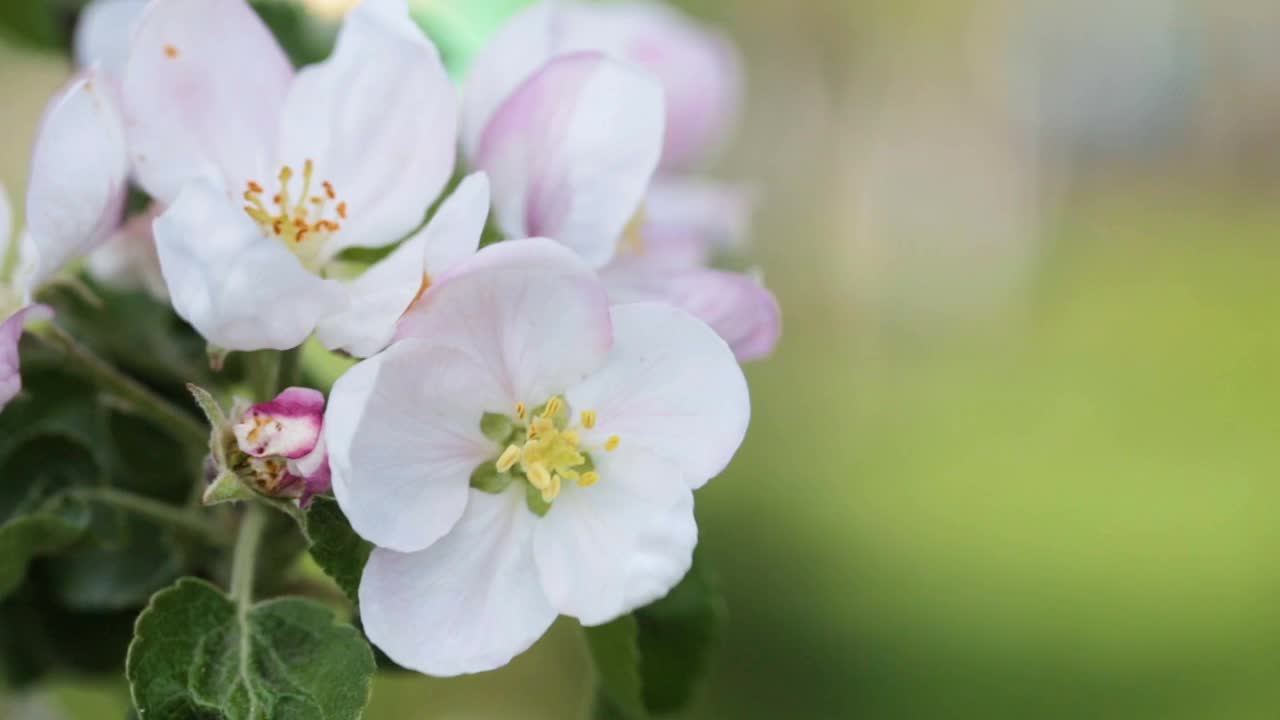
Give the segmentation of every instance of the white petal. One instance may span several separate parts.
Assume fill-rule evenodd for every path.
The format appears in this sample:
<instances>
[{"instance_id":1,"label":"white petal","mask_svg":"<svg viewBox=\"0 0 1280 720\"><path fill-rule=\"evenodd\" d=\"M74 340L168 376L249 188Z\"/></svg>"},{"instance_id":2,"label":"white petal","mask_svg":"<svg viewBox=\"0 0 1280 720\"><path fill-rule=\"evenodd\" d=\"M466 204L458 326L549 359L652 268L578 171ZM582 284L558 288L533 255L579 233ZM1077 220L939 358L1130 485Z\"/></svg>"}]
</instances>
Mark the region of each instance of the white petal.
<instances>
[{"instance_id":1,"label":"white petal","mask_svg":"<svg viewBox=\"0 0 1280 720\"><path fill-rule=\"evenodd\" d=\"M26 323L50 319L54 313L45 305L29 305L16 311L0 323L0 411L21 391L20 362L18 344Z\"/></svg>"},{"instance_id":2,"label":"white petal","mask_svg":"<svg viewBox=\"0 0 1280 720\"><path fill-rule=\"evenodd\" d=\"M129 53L129 43L135 23L146 7L148 0L92 0L80 14L74 34L74 53L77 64L82 67L98 66L113 82L119 82L123 77Z\"/></svg>"},{"instance_id":3,"label":"white petal","mask_svg":"<svg viewBox=\"0 0 1280 720\"><path fill-rule=\"evenodd\" d=\"M362 623L371 641L399 664L429 675L451 676L497 669L531 646L549 627L556 616L540 589L532 553L531 537L536 517L526 509L523 490L517 486L498 496L471 490L465 514L453 531L426 550L410 554L375 548L364 571L359 593Z\"/></svg>"},{"instance_id":4,"label":"white petal","mask_svg":"<svg viewBox=\"0 0 1280 720\"><path fill-rule=\"evenodd\" d=\"M484 405L494 403L493 389L465 355L457 351L406 340L359 364L342 376L333 388L324 424L336 497L356 532L380 546L410 553L425 548L448 532L464 510L471 474L481 463L495 461L499 448L479 432Z\"/></svg>"},{"instance_id":5,"label":"white petal","mask_svg":"<svg viewBox=\"0 0 1280 720\"><path fill-rule=\"evenodd\" d=\"M609 291L612 303L619 304L649 301L665 302L685 310L712 327L731 348L740 362L756 360L771 355L781 335L781 312L775 296L756 279L748 275L710 269L671 269L660 262L651 262L648 258L620 257L601 270L601 277Z\"/></svg>"},{"instance_id":6,"label":"white petal","mask_svg":"<svg viewBox=\"0 0 1280 720\"><path fill-rule=\"evenodd\" d=\"M48 106L35 144L27 201L27 226L39 253L39 264L33 282L43 283L72 261L103 241L119 222L127 187L128 166L119 110L109 87L91 72L80 75Z\"/></svg>"},{"instance_id":7,"label":"white petal","mask_svg":"<svg viewBox=\"0 0 1280 720\"><path fill-rule=\"evenodd\" d=\"M606 365L581 384L569 390L567 398L572 408L596 410L598 418L596 428L583 432L583 442L597 448L615 434L629 451L639 449L665 460L678 469L687 485L696 489L718 474L728 463L743 440L749 421L750 403L745 378L729 347L711 328L682 310L666 305L643 303L612 308L615 342Z\"/></svg>"},{"instance_id":8,"label":"white petal","mask_svg":"<svg viewBox=\"0 0 1280 720\"><path fill-rule=\"evenodd\" d=\"M475 254L478 248L488 216L490 203L490 186L487 176L481 172L468 175L453 193L441 206L431 220L418 235L425 237L425 269L431 278L439 278L453 269L457 264Z\"/></svg>"},{"instance_id":9,"label":"white petal","mask_svg":"<svg viewBox=\"0 0 1280 720\"><path fill-rule=\"evenodd\" d=\"M547 236L568 246L597 268L611 259L623 231L638 210L658 162L663 134L663 103L661 86L647 73L591 52L558 57L529 79L497 111L482 138L473 162L490 175L498 223L510 237Z\"/></svg>"},{"instance_id":10,"label":"white petal","mask_svg":"<svg viewBox=\"0 0 1280 720\"><path fill-rule=\"evenodd\" d=\"M688 571L697 539L692 492L684 482L678 469L648 453L620 448L613 453L594 453L601 479L596 485L584 488L569 483L536 527L534 537L535 558L544 590L553 607L561 613L578 618L585 626L604 623L664 596Z\"/></svg>"},{"instance_id":11,"label":"white petal","mask_svg":"<svg viewBox=\"0 0 1280 720\"><path fill-rule=\"evenodd\" d=\"M504 403L486 410L509 413L517 401L536 406L581 380L601 365L612 341L606 295L594 272L570 251L543 238L498 243L485 248L459 266L419 300L401 322L397 337L417 337L461 349L504 395Z\"/></svg>"},{"instance_id":12,"label":"white petal","mask_svg":"<svg viewBox=\"0 0 1280 720\"><path fill-rule=\"evenodd\" d=\"M260 228L219 190L204 181L191 183L174 204L153 224L161 267L176 311L212 344L228 350L290 349L299 345L312 333L320 319L343 309L346 299L340 283L315 276L277 239L266 237Z\"/></svg>"},{"instance_id":13,"label":"white petal","mask_svg":"<svg viewBox=\"0 0 1280 720\"><path fill-rule=\"evenodd\" d=\"M722 250L742 250L746 244L753 208L752 192L741 186L692 177L661 177L653 183L645 201L645 223L642 229L645 256L675 265L693 266L707 264L714 252Z\"/></svg>"},{"instance_id":14,"label":"white petal","mask_svg":"<svg viewBox=\"0 0 1280 720\"><path fill-rule=\"evenodd\" d=\"M351 303L347 310L322 322L318 330L319 339L330 349L340 349L358 357L367 357L387 346L395 332L397 323L425 285L429 285L463 259L475 254L488 213L489 198L487 178L480 172L467 177L439 209L427 225L388 256L368 269L349 286Z\"/></svg>"},{"instance_id":15,"label":"white petal","mask_svg":"<svg viewBox=\"0 0 1280 720\"><path fill-rule=\"evenodd\" d=\"M137 177L149 194L163 202L173 202L186 181L195 177L220 178L228 188L243 189L248 179L266 180L275 178L275 145L281 108L293 74L287 58L258 16L241 0L164 0L150 3L136 25L123 81L124 107L128 122L129 147Z\"/></svg>"},{"instance_id":16,"label":"white petal","mask_svg":"<svg viewBox=\"0 0 1280 720\"><path fill-rule=\"evenodd\" d=\"M167 303L169 298L161 270L153 232L153 224L164 209L154 202L146 210L131 217L99 247L88 256L87 269L92 277L106 286L125 290L142 289L159 301Z\"/></svg>"},{"instance_id":17,"label":"white petal","mask_svg":"<svg viewBox=\"0 0 1280 720\"><path fill-rule=\"evenodd\" d=\"M348 15L331 58L301 71L288 95L280 125L282 155L296 169L309 158L315 162L317 176L332 182L340 199L346 201L351 211L325 251L331 255L349 246L384 246L399 240L417 227L453 172L456 156L458 97L435 48L411 20L403 0L384 0L360 5Z\"/></svg>"}]
</instances>

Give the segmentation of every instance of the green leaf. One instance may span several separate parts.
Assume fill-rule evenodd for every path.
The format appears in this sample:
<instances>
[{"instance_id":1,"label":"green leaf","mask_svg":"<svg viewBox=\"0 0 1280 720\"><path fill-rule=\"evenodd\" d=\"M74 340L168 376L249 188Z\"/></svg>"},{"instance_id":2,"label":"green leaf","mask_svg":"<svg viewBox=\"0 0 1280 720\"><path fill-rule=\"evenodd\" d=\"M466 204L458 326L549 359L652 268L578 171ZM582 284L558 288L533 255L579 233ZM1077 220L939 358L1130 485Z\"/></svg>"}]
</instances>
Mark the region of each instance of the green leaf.
<instances>
[{"instance_id":1,"label":"green leaf","mask_svg":"<svg viewBox=\"0 0 1280 720\"><path fill-rule=\"evenodd\" d=\"M69 548L87 529L92 515L83 503L69 499L59 493L73 486L97 481L99 472L93 458L85 447L70 439L58 436L41 436L30 440L12 452L0 465L0 517L6 518L0 528L0 599L20 586L30 562L34 557L52 554Z\"/></svg>"},{"instance_id":2,"label":"green leaf","mask_svg":"<svg viewBox=\"0 0 1280 720\"><path fill-rule=\"evenodd\" d=\"M116 679L131 637L136 612L85 613L68 611L60 607L38 582L32 582L0 603L0 681L12 687L27 685L54 671Z\"/></svg>"},{"instance_id":3,"label":"green leaf","mask_svg":"<svg viewBox=\"0 0 1280 720\"><path fill-rule=\"evenodd\" d=\"M353 604L358 604L358 588L361 577L373 546L354 532L335 500L325 497L316 497L308 510L307 522L311 541L310 554L324 571L337 583Z\"/></svg>"},{"instance_id":4,"label":"green leaf","mask_svg":"<svg viewBox=\"0 0 1280 720\"><path fill-rule=\"evenodd\" d=\"M724 615L722 598L710 578L710 574L700 556L695 555L694 564L683 580L664 598L635 612L642 672L644 704L651 714L664 714L679 711L687 706L699 684L705 677L718 641Z\"/></svg>"},{"instance_id":5,"label":"green leaf","mask_svg":"<svg viewBox=\"0 0 1280 720\"><path fill-rule=\"evenodd\" d=\"M134 639L129 649L125 672L140 716L153 720L353 720L360 717L368 700L374 661L370 647L353 627L335 624L333 613L317 603L299 598L283 598L257 603L240 611L227 595L204 581L186 577L155 596L136 622Z\"/></svg>"},{"instance_id":6,"label":"green leaf","mask_svg":"<svg viewBox=\"0 0 1280 720\"><path fill-rule=\"evenodd\" d=\"M5 597L20 585L25 575L28 564L35 557L55 553L72 545L87 528L90 515L83 503L62 499L52 501L33 512L13 518L0 527L0 598Z\"/></svg>"},{"instance_id":7,"label":"green leaf","mask_svg":"<svg viewBox=\"0 0 1280 720\"><path fill-rule=\"evenodd\" d=\"M635 618L630 615L625 615L607 624L584 628L587 644L596 669L598 693L595 717L599 720L607 718L646 718L642 695L641 659L637 640L638 630Z\"/></svg>"},{"instance_id":8,"label":"green leaf","mask_svg":"<svg viewBox=\"0 0 1280 720\"><path fill-rule=\"evenodd\" d=\"M704 563L695 555L693 566L682 581L664 598L606 625L586 629L586 637L598 674L596 699L593 714L594 720L632 720L677 712L686 708L707 671L719 634L723 617L723 603Z\"/></svg>"}]
</instances>

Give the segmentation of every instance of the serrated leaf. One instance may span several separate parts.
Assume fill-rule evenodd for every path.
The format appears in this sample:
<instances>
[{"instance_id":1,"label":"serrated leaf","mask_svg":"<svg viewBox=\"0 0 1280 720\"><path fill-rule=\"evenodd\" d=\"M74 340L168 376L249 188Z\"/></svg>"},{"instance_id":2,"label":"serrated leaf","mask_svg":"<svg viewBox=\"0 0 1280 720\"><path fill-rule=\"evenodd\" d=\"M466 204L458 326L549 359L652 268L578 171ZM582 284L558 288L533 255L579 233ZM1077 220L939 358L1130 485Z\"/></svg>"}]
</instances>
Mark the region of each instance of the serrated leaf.
<instances>
[{"instance_id":1,"label":"serrated leaf","mask_svg":"<svg viewBox=\"0 0 1280 720\"><path fill-rule=\"evenodd\" d=\"M664 598L634 612L638 629L638 648L640 653L643 698L647 711L656 715L676 712L685 708L708 670L718 640L723 618L723 602L703 561L696 555L694 564L683 580Z\"/></svg>"},{"instance_id":2,"label":"serrated leaf","mask_svg":"<svg viewBox=\"0 0 1280 720\"><path fill-rule=\"evenodd\" d=\"M630 615L625 615L604 625L584 628L588 648L596 670L598 692L594 716L599 720L616 718L641 719L647 716L643 705L642 684L640 667L641 659L637 643L638 630L635 618Z\"/></svg>"},{"instance_id":3,"label":"serrated leaf","mask_svg":"<svg viewBox=\"0 0 1280 720\"><path fill-rule=\"evenodd\" d=\"M204 581L186 578L155 595L147 609L139 616L128 655L126 674L139 715L148 720L354 720L360 717L368 700L374 661L370 647L353 627L335 624L334 613L319 604L296 597L263 601L240 611L226 594Z\"/></svg>"},{"instance_id":4,"label":"serrated leaf","mask_svg":"<svg viewBox=\"0 0 1280 720\"><path fill-rule=\"evenodd\" d=\"M356 534L335 500L325 497L316 497L308 510L307 520L311 541L310 554L329 577L333 579L354 604L358 604L358 586L373 545Z\"/></svg>"}]
</instances>

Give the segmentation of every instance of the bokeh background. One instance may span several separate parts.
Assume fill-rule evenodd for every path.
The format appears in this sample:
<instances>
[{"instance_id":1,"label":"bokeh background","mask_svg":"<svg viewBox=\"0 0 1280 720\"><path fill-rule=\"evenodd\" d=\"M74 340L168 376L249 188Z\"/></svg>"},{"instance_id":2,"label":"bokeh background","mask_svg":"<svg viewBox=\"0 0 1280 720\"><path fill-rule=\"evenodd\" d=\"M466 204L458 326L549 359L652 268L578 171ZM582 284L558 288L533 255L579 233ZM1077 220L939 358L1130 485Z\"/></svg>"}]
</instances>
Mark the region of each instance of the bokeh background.
<instances>
[{"instance_id":1,"label":"bokeh background","mask_svg":"<svg viewBox=\"0 0 1280 720\"><path fill-rule=\"evenodd\" d=\"M1280 76L1280 4L1259 0L689 0L689 12L725 27L742 46L751 76L746 116L716 172L759 188L755 256L784 307L786 334L776 357L748 368L756 411L747 444L727 474L698 495L703 546L728 600L729 621L712 677L691 718L1274 718L1280 715ZM561 623L536 649L501 671L450 682L403 676L379 678L369 720L578 717L588 698L592 674L574 627ZM0 57L0 179L20 193L39 108L68 71L64 60L2 44ZM123 716L125 689L66 678L51 692L7 706L14 717L113 718ZM483 41L485 26L468 18L501 15L519 0L427 0L419 8L452 25L457 53Z\"/></svg>"}]
</instances>

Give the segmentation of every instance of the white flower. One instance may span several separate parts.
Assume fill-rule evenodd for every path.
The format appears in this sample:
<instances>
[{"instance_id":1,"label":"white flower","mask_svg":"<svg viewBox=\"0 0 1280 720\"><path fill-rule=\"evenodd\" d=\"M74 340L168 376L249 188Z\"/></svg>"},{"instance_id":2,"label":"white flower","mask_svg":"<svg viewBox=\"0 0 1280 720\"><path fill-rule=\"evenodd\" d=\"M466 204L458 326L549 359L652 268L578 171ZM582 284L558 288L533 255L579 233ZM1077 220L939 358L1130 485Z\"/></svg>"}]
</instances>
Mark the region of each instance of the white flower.
<instances>
[{"instance_id":1,"label":"white flower","mask_svg":"<svg viewBox=\"0 0 1280 720\"><path fill-rule=\"evenodd\" d=\"M714 250L741 245L751 206L741 189L682 176L655 176L655 169L683 170L714 148L735 122L742 76L735 51L724 39L661 5L640 2L596 6L570 2L543 2L515 15L477 59L467 78L463 112L463 140L470 162L490 174L496 218L507 237L544 236L569 246L600 271L614 302L664 301L695 314L719 332L742 362L770 354L781 332L781 316L776 298L755 277L708 268Z\"/></svg>"},{"instance_id":2,"label":"white flower","mask_svg":"<svg viewBox=\"0 0 1280 720\"><path fill-rule=\"evenodd\" d=\"M457 121L456 96L435 49L412 22L404 0L367 0L348 15L331 58L295 73L270 32L243 0L155 0L137 21L123 80L124 103L129 119L129 146L139 183L169 209L154 223L160 262L176 311L212 343L230 350L287 349L302 343L321 322L359 302L358 291L331 277L343 269L335 260L345 248L390 246L416 228L453 171Z\"/></svg>"},{"instance_id":3,"label":"white flower","mask_svg":"<svg viewBox=\"0 0 1280 720\"><path fill-rule=\"evenodd\" d=\"M662 89L654 77L642 70L593 51L557 55L546 61L546 55L526 57L522 45L506 45L501 32L467 80L463 136L465 150L473 167L487 172L493 185L493 202L497 222L508 238L548 237L568 246L594 266L604 265L615 253L620 238L637 213L661 156L664 119ZM541 56L546 64L524 69Z\"/></svg>"},{"instance_id":4,"label":"white flower","mask_svg":"<svg viewBox=\"0 0 1280 720\"><path fill-rule=\"evenodd\" d=\"M561 613L592 626L664 596L688 569L697 535L691 493L723 469L743 439L750 413L746 382L728 346L704 324L676 308L654 303L609 307L604 289L589 266L557 243L537 239L503 242L479 252L438 285L402 322L399 342L343 375L332 392L325 422L335 494L356 531L376 544L359 588L362 620L370 639L399 663L429 674L446 676L497 668L531 645Z\"/></svg>"},{"instance_id":5,"label":"white flower","mask_svg":"<svg viewBox=\"0 0 1280 720\"><path fill-rule=\"evenodd\" d=\"M6 192L0 189L0 288L0 409L21 390L18 342L26 323L50 318L53 312L46 306L33 304L34 292L67 265L103 241L119 221L123 208L128 171L120 113L108 84L92 71L77 75L47 106L34 148L26 202L27 232L12 234L12 215Z\"/></svg>"}]
</instances>

